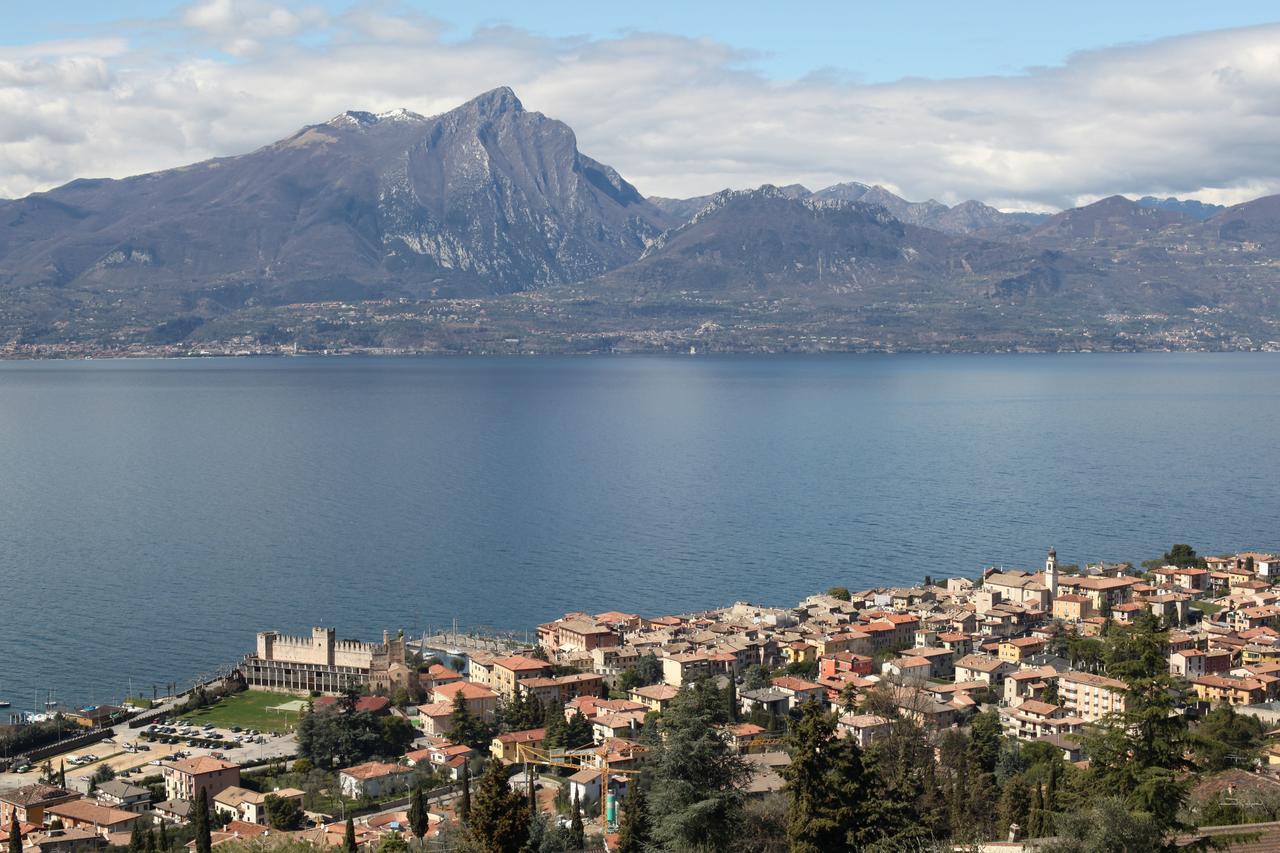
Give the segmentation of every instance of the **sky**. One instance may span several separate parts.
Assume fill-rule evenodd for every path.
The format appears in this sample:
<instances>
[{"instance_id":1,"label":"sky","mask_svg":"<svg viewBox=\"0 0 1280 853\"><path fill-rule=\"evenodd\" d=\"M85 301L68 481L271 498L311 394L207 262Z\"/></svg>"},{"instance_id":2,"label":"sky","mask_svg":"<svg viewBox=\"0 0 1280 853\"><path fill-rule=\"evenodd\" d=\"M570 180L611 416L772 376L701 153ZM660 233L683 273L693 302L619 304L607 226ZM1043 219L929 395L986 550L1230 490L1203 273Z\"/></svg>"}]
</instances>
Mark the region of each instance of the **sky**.
<instances>
[{"instance_id":1,"label":"sky","mask_svg":"<svg viewBox=\"0 0 1280 853\"><path fill-rule=\"evenodd\" d=\"M473 2L448 4L418 0L49 0L39 3L0 0L0 197L16 197L83 177L119 177L251 150L347 109L443 111L499 84L512 86L527 107L567 122L584 152L615 167L647 195L687 196L770 183L818 187L849 180L880 184L911 199L982 200L1005 209L1056 210L1116 193L1172 195L1230 204L1280 190L1280 11L1273 3L1135 2L898 2L728 3Z\"/></svg>"}]
</instances>

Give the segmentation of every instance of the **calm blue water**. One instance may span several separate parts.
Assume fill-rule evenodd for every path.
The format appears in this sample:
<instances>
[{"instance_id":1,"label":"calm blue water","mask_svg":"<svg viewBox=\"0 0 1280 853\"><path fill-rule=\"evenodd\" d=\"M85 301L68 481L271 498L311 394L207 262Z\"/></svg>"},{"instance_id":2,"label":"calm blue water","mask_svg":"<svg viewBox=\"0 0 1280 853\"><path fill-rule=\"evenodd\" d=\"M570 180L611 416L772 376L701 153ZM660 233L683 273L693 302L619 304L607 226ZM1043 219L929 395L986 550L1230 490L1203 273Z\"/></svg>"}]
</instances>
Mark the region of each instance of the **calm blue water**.
<instances>
[{"instance_id":1,"label":"calm blue water","mask_svg":"<svg viewBox=\"0 0 1280 853\"><path fill-rule=\"evenodd\" d=\"M78 703L121 698L131 677L134 688L189 678L249 651L260 628L305 632L313 623L337 626L340 636L376 637L384 627L414 632L451 622L525 629L570 609L621 609L653 614L727 604L737 599L786 604L825 587L914 582L924 575L975 574L986 564L1038 565L1052 543L1063 561L1146 558L1187 540L1204 552L1278 547L1280 356L1199 354L409 360L337 359L0 363L0 695L25 709L37 688Z\"/></svg>"}]
</instances>

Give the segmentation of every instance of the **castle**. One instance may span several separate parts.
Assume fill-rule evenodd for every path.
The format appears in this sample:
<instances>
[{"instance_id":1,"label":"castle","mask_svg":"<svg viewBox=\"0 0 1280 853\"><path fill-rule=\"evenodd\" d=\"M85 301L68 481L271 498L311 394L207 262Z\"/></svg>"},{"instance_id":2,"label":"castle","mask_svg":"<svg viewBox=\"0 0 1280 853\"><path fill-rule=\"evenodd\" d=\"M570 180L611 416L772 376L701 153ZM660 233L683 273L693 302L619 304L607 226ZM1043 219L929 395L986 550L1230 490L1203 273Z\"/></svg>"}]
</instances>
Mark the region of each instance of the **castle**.
<instances>
[{"instance_id":1,"label":"castle","mask_svg":"<svg viewBox=\"0 0 1280 853\"><path fill-rule=\"evenodd\" d=\"M337 639L334 628L314 627L309 637L286 636L274 631L258 632L256 652L244 658L241 668L248 686L302 693L336 694L348 688L360 689L366 687L375 692L389 692L408 685L413 672L407 661L405 641L402 632L393 639L385 631L382 644Z\"/></svg>"}]
</instances>

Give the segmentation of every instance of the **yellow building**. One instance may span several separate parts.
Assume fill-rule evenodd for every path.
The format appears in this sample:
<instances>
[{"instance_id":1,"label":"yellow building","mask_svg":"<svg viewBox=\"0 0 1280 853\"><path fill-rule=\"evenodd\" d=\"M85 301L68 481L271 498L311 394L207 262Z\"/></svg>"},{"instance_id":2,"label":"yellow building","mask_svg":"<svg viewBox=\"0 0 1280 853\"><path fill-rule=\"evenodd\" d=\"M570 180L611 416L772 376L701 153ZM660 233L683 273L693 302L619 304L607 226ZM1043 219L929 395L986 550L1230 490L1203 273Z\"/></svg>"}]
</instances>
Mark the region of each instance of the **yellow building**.
<instances>
[{"instance_id":1,"label":"yellow building","mask_svg":"<svg viewBox=\"0 0 1280 853\"><path fill-rule=\"evenodd\" d=\"M1090 617L1094 615L1091 599L1087 595L1069 593L1061 595L1054 599L1052 614L1054 618L1066 621L1079 621Z\"/></svg>"},{"instance_id":2,"label":"yellow building","mask_svg":"<svg viewBox=\"0 0 1280 853\"><path fill-rule=\"evenodd\" d=\"M1084 672L1066 672L1059 677L1058 685L1060 702L1068 712L1088 722L1094 722L1113 713L1123 713L1126 708L1126 692L1128 687L1124 681Z\"/></svg>"},{"instance_id":3,"label":"yellow building","mask_svg":"<svg viewBox=\"0 0 1280 853\"><path fill-rule=\"evenodd\" d=\"M998 656L1000 660L1012 663L1019 663L1025 659L1042 652L1045 648L1046 642L1040 638L1030 637L1021 637L1002 641L998 648Z\"/></svg>"}]
</instances>

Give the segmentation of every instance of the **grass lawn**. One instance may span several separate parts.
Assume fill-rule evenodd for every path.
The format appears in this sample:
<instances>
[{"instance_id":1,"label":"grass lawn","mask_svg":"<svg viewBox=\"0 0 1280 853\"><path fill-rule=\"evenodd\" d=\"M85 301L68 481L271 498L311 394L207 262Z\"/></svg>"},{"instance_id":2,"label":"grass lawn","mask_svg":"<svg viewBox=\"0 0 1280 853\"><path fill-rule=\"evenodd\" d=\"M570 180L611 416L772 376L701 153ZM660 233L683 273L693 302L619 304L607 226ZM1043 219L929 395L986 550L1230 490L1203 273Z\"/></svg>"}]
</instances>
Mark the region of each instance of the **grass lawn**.
<instances>
[{"instance_id":1,"label":"grass lawn","mask_svg":"<svg viewBox=\"0 0 1280 853\"><path fill-rule=\"evenodd\" d=\"M221 728L239 726L243 729L255 729L268 732L292 730L301 714L297 712L270 710L274 706L285 704L298 698L290 695L262 691L248 690L225 698L216 704L185 715L181 718L202 725L209 723Z\"/></svg>"},{"instance_id":2,"label":"grass lawn","mask_svg":"<svg viewBox=\"0 0 1280 853\"><path fill-rule=\"evenodd\" d=\"M1208 601L1201 600L1197 600L1190 603L1190 607L1200 610L1208 614L1213 614L1222 610L1225 606Z\"/></svg>"}]
</instances>

